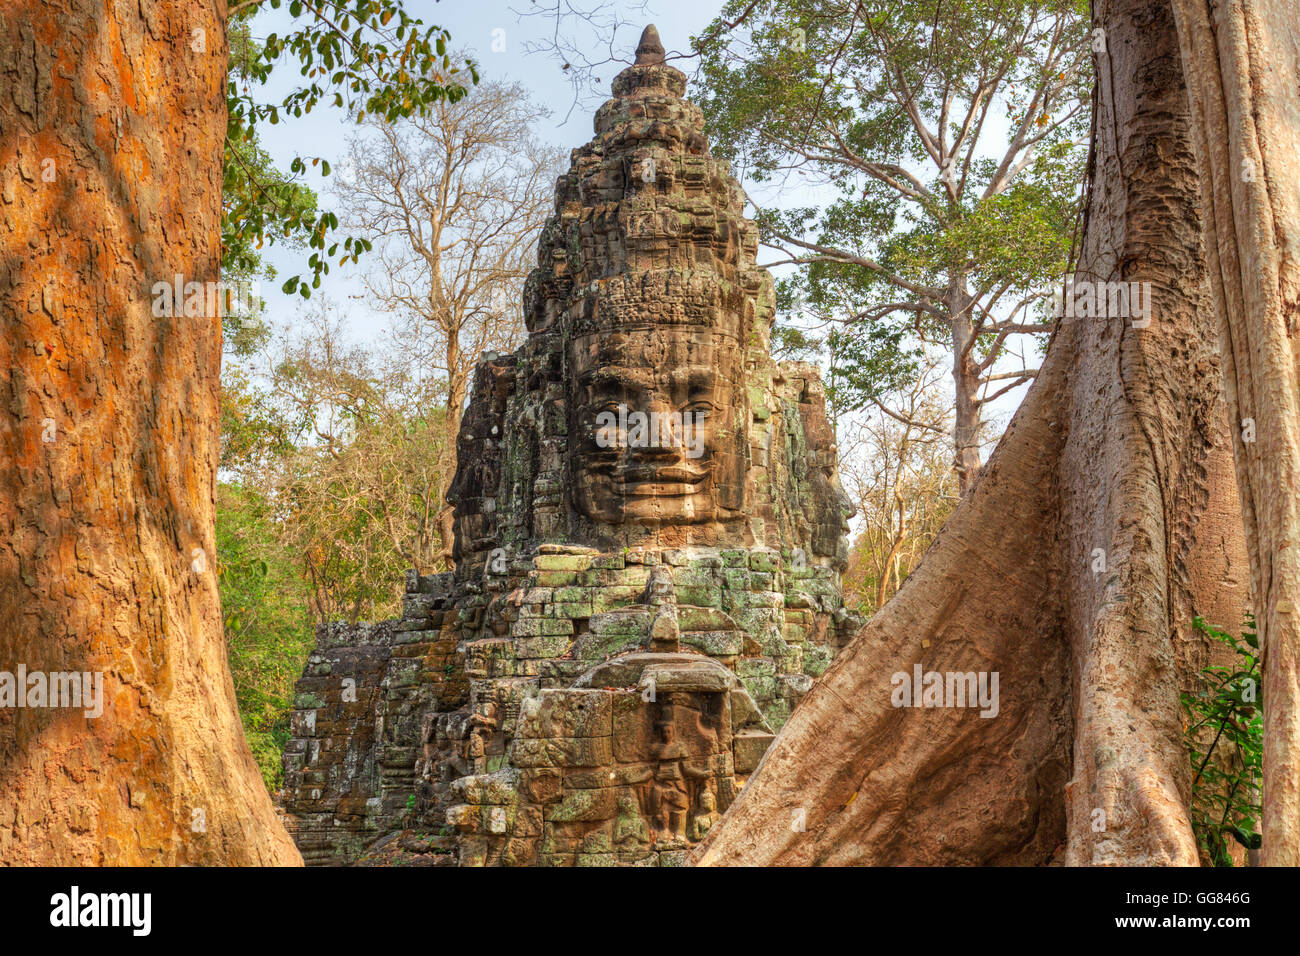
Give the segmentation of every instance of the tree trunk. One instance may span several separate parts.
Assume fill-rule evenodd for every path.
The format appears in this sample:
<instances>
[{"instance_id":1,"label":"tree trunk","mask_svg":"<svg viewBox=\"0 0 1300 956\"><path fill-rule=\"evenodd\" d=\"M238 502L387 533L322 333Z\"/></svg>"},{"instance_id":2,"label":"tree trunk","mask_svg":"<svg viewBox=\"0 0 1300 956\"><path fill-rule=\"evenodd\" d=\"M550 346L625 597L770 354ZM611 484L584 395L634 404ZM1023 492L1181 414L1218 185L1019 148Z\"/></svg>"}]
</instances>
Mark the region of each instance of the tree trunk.
<instances>
[{"instance_id":1,"label":"tree trunk","mask_svg":"<svg viewBox=\"0 0 1300 956\"><path fill-rule=\"evenodd\" d=\"M1212 4L1173 0L1183 64L1188 79L1194 144L1201 173L1201 198L1214 309L1221 340L1228 402L1234 427L1237 476L1246 526L1260 645L1263 650L1264 781L1262 861L1267 865L1300 866L1300 555L1300 173L1300 39L1293 0L1224 1Z\"/></svg>"},{"instance_id":2,"label":"tree trunk","mask_svg":"<svg viewBox=\"0 0 1300 956\"><path fill-rule=\"evenodd\" d=\"M446 360L448 371L448 389L447 422L453 450L459 430L466 393L466 378L462 365L463 360L459 338L461 323L454 320L448 331L448 340L446 350Z\"/></svg>"},{"instance_id":3,"label":"tree trunk","mask_svg":"<svg viewBox=\"0 0 1300 956\"><path fill-rule=\"evenodd\" d=\"M782 730L746 787L694 856L702 864L889 864L1198 863L1188 811L1191 777L1182 738L1178 692L1193 689L1211 651L1190 625L1194 614L1234 627L1246 608L1246 561L1197 206L1197 174L1172 13L1163 2L1123 0L1097 5L1108 51L1099 58L1095 152L1079 281L1150 282L1153 319L1146 327L1130 318L1063 317L1040 373L971 494L964 498L920 565L821 678ZM895 707L896 675L911 675L916 665L924 671L997 673L1000 681L996 717L971 707Z\"/></svg>"},{"instance_id":4,"label":"tree trunk","mask_svg":"<svg viewBox=\"0 0 1300 956\"><path fill-rule=\"evenodd\" d=\"M971 317L972 301L966 290L964 279L954 279L949 287L946 305L952 328L953 370L955 397L954 428L954 459L960 495L965 498L977 482L981 470L979 442L980 407L978 399L979 377L972 354L974 329Z\"/></svg>"},{"instance_id":5,"label":"tree trunk","mask_svg":"<svg viewBox=\"0 0 1300 956\"><path fill-rule=\"evenodd\" d=\"M459 319L449 314L445 355L446 366L448 373L448 392L445 437L444 469L441 482L440 509L437 521L441 542L439 557L450 565L452 561L454 530L454 509L446 498L455 475L458 450L458 438L466 394L466 377L461 367L462 359L459 337L461 326Z\"/></svg>"},{"instance_id":6,"label":"tree trunk","mask_svg":"<svg viewBox=\"0 0 1300 956\"><path fill-rule=\"evenodd\" d=\"M226 657L215 572L214 508L221 339L217 315L154 317L154 282L218 280L226 67L225 7L161 2L136 6L92 0L19 0L0 13L0 310L5 332L0 350L0 670L102 674L102 716L87 716L85 705L0 707L0 861L9 864L287 864L301 861L272 807L242 732Z\"/></svg>"}]
</instances>

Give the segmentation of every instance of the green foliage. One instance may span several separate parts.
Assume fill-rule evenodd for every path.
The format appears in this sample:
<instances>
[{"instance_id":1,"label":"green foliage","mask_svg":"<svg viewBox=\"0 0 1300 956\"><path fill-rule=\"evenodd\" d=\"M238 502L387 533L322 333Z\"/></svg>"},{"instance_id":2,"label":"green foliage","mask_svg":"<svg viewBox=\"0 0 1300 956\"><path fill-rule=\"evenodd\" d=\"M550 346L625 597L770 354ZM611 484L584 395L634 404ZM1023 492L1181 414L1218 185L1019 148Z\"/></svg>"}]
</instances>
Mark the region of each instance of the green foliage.
<instances>
[{"instance_id":1,"label":"green foliage","mask_svg":"<svg viewBox=\"0 0 1300 956\"><path fill-rule=\"evenodd\" d=\"M229 282L232 278L248 279L264 273L260 251L267 238L300 249L315 223L317 198L314 192L275 167L270 157L261 146L255 123L237 123L233 110L229 116L223 168L223 273ZM237 85L247 95L252 80L260 75L259 67L265 55L265 46L254 39L247 19L233 18L229 26L229 61L228 98ZM234 330L226 328L227 337Z\"/></svg>"},{"instance_id":2,"label":"green foliage","mask_svg":"<svg viewBox=\"0 0 1300 956\"><path fill-rule=\"evenodd\" d=\"M444 453L445 420L440 408L424 419L402 422L396 415L359 422L352 442L336 453L320 447L299 449L288 461L281 487L289 515L286 524L287 539L297 550L311 586L312 607L318 618L357 620L382 618L400 611L400 590L406 568L414 567L425 573L442 568L437 556L442 544L436 524L447 462Z\"/></svg>"},{"instance_id":3,"label":"green foliage","mask_svg":"<svg viewBox=\"0 0 1300 956\"><path fill-rule=\"evenodd\" d=\"M277 790L282 784L282 752L289 735L288 720L296 681L313 643L313 627L307 611L306 588L295 555L279 543L278 527L267 499L256 491L219 482L217 498L217 571L228 654L239 710L246 735L268 789Z\"/></svg>"},{"instance_id":4,"label":"green foliage","mask_svg":"<svg viewBox=\"0 0 1300 956\"><path fill-rule=\"evenodd\" d=\"M222 369L219 440L220 444L219 469L224 473L232 473L237 476L247 476L266 468L272 461L283 458L293 450L289 426L281 415L254 386L247 369L229 361Z\"/></svg>"},{"instance_id":5,"label":"green foliage","mask_svg":"<svg viewBox=\"0 0 1300 956\"><path fill-rule=\"evenodd\" d=\"M284 0L248 0L233 6L229 29L231 64L227 89L228 119L223 186L223 268L230 272L255 270L264 241L312 249L307 264L310 275L291 276L281 288L308 298L341 250L338 264L355 260L372 245L365 237L334 238L340 220L333 212L318 209L315 194L294 179L306 173L308 162L328 177L332 169L326 157L294 157L287 174L275 169L257 142L258 125L300 117L322 103L348 110L359 123L370 113L389 120L420 114L440 100L456 101L466 94L465 82L478 83L475 64L454 65L447 51L448 32L409 15L400 0L290 0L288 7L296 28L285 36L272 33L260 44L251 37L248 21L262 5L278 9ZM298 65L304 82L276 102L259 102L252 91L265 85L282 59Z\"/></svg>"},{"instance_id":6,"label":"green foliage","mask_svg":"<svg viewBox=\"0 0 1300 956\"><path fill-rule=\"evenodd\" d=\"M1259 849L1260 841L1263 724L1257 636L1253 615L1248 617L1240 640L1196 617L1194 627L1233 650L1240 662L1230 666L1215 665L1202 670L1207 687L1199 693L1180 695L1187 720L1184 736L1194 774L1191 813L1194 830L1203 854L1216 866L1232 866L1228 838L1248 849Z\"/></svg>"},{"instance_id":7,"label":"green foliage","mask_svg":"<svg viewBox=\"0 0 1300 956\"><path fill-rule=\"evenodd\" d=\"M837 417L846 412L861 410L884 395L902 388L917 377L922 351L908 340L908 328L886 323L870 323L859 326L845 326L834 328L829 334L826 341L830 364L826 388L829 401Z\"/></svg>"}]
</instances>

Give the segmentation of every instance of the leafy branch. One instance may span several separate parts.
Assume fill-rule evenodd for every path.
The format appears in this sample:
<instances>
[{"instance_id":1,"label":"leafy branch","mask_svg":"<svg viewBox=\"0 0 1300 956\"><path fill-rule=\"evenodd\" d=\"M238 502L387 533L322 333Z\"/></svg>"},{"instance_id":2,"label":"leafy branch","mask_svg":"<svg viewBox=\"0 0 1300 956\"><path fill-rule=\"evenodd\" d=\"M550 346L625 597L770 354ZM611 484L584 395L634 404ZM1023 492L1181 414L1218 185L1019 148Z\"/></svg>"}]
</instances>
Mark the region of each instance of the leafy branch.
<instances>
[{"instance_id":1,"label":"leafy branch","mask_svg":"<svg viewBox=\"0 0 1300 956\"><path fill-rule=\"evenodd\" d=\"M223 267L232 270L255 268L257 251L267 241L309 247L308 274L289 277L282 288L308 298L341 250L337 263L355 262L373 246L363 237L332 238L340 223L333 212L318 210L313 192L296 179L306 174L308 160L328 177L331 167L325 157L294 157L288 176L273 168L256 143L259 126L302 116L323 103L347 110L358 124L371 114L387 121L425 113L434 103L460 100L478 80L477 66L470 60L454 64L447 50L448 32L407 14L400 0L290 0L288 8L297 29L283 36L273 32L259 43L252 38L248 22L260 9L278 9L285 0L250 0L232 7L230 25L231 66L227 89L228 121L224 170ZM285 58L296 63L305 82L277 100L263 102L254 96L255 87L264 86Z\"/></svg>"},{"instance_id":2,"label":"leafy branch","mask_svg":"<svg viewBox=\"0 0 1300 956\"><path fill-rule=\"evenodd\" d=\"M1196 617L1193 624L1199 630L1232 649L1241 661L1232 666L1216 665L1202 669L1207 688L1199 692L1180 695L1187 720L1184 737L1193 771L1191 811L1193 826L1202 852L1216 866L1232 866L1228 837L1250 851L1261 847L1260 835L1263 727L1259 685L1258 639L1253 615L1248 616L1240 640Z\"/></svg>"}]
</instances>

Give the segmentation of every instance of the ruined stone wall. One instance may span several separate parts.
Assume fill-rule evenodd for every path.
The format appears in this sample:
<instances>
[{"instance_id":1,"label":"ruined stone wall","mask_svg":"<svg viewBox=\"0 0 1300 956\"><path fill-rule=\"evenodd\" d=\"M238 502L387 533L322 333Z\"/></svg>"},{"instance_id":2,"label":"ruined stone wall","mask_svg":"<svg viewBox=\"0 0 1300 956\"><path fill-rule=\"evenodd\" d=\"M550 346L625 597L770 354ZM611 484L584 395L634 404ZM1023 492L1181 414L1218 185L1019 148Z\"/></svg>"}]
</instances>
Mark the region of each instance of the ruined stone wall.
<instances>
[{"instance_id":1,"label":"ruined stone wall","mask_svg":"<svg viewBox=\"0 0 1300 956\"><path fill-rule=\"evenodd\" d=\"M774 313L771 276L756 266L757 233L725 164L709 156L699 109L682 99L686 78L670 66L651 27L596 118L594 141L574 152L524 294L529 336L517 352L480 361L458 440L458 471L448 496L455 506L454 573L408 577L403 618L369 628L326 630L302 680L286 769L286 801L309 862L345 862L398 830L409 829L440 863L532 865L675 865L726 808L790 712L855 628L839 596L849 508L835 476L835 449L816 368L771 360L768 340ZM637 414L652 412L670 427L639 429ZM358 682L351 700L340 689L348 679Z\"/></svg>"},{"instance_id":2,"label":"ruined stone wall","mask_svg":"<svg viewBox=\"0 0 1300 956\"><path fill-rule=\"evenodd\" d=\"M430 706L457 706L468 698L468 686L459 663L456 628L440 628L445 613L434 609L427 577L421 594L418 576L409 575L405 614L400 620L357 624L331 623L317 629L317 643L297 684L284 760L286 821L307 865L339 864L354 861L379 836L411 817L417 763L422 754L424 715Z\"/></svg>"}]
</instances>

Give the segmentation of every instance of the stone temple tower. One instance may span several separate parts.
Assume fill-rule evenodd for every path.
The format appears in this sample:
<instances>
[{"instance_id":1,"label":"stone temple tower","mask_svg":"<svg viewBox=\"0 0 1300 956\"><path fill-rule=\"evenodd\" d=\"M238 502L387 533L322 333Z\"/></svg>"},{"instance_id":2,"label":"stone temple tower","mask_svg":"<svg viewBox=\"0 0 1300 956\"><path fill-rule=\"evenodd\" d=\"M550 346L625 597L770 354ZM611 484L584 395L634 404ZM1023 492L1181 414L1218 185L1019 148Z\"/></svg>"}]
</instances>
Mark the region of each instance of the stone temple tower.
<instances>
[{"instance_id":1,"label":"stone temple tower","mask_svg":"<svg viewBox=\"0 0 1300 956\"><path fill-rule=\"evenodd\" d=\"M732 801L787 716L855 628L839 592L850 507L837 481L834 441L816 368L770 358L774 283L756 262L757 227L743 216L743 195L724 162L710 157L701 110L683 98L687 78L669 64L652 25L596 115L594 140L574 151L523 295L529 338L516 352L481 359L458 441L458 468L449 496L455 507L454 572L408 576L403 618L371 625L323 627L299 687L286 766L285 808L307 862L344 862L397 845L425 862L522 865L671 865L679 862Z\"/></svg>"}]
</instances>

